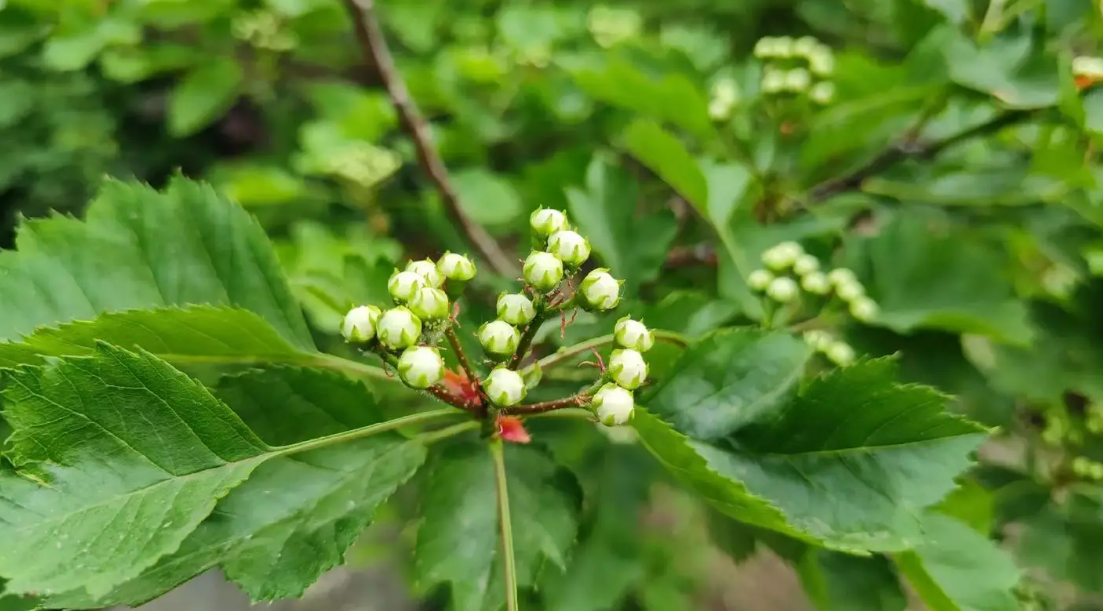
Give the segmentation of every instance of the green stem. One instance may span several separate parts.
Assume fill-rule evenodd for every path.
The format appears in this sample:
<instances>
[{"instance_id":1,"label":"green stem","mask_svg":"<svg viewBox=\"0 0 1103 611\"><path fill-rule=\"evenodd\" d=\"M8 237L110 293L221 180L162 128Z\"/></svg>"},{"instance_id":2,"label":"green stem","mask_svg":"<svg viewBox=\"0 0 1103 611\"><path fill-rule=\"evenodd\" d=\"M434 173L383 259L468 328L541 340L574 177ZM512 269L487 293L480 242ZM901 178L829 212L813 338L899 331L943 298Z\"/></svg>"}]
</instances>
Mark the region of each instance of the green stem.
<instances>
[{"instance_id":1,"label":"green stem","mask_svg":"<svg viewBox=\"0 0 1103 611\"><path fill-rule=\"evenodd\" d=\"M503 446L503 442L498 438L490 443L489 448L493 459L496 484L496 493L499 511L499 518L505 586L506 606L506 611L519 611L518 590L514 552L511 520L507 484L507 477Z\"/></svg>"},{"instance_id":2,"label":"green stem","mask_svg":"<svg viewBox=\"0 0 1103 611\"><path fill-rule=\"evenodd\" d=\"M531 345L536 333L546 318L547 311L538 308L536 315L526 328L521 337L514 355L510 360L507 366L512 370L516 370L520 364Z\"/></svg>"},{"instance_id":3,"label":"green stem","mask_svg":"<svg viewBox=\"0 0 1103 611\"><path fill-rule=\"evenodd\" d=\"M475 388L480 388L477 375L469 361L455 332L451 325L446 329L445 334L458 360L470 383L477 386Z\"/></svg>"},{"instance_id":4,"label":"green stem","mask_svg":"<svg viewBox=\"0 0 1103 611\"><path fill-rule=\"evenodd\" d=\"M479 429L483 425L478 421L471 420L454 425L418 435L415 439L424 445L428 445L444 439L449 438L467 431Z\"/></svg>"},{"instance_id":5,"label":"green stem","mask_svg":"<svg viewBox=\"0 0 1103 611\"><path fill-rule=\"evenodd\" d=\"M613 335L607 335L563 348L527 367L523 370L523 374L528 374L535 369L545 370L593 349L614 343L615 339ZM659 330L654 330L656 341L661 341L685 348L689 346L689 340L682 335L674 332Z\"/></svg>"},{"instance_id":6,"label":"green stem","mask_svg":"<svg viewBox=\"0 0 1103 611\"><path fill-rule=\"evenodd\" d=\"M284 456L322 448L397 429L402 427L434 420L464 413L454 408L437 410L412 414L387 421L351 430L280 447L274 449L273 454L277 456Z\"/></svg>"},{"instance_id":7,"label":"green stem","mask_svg":"<svg viewBox=\"0 0 1103 611\"><path fill-rule=\"evenodd\" d=\"M583 408L564 408L553 411L527 415L526 418L565 418L584 419L592 422L596 420L593 412Z\"/></svg>"},{"instance_id":8,"label":"green stem","mask_svg":"<svg viewBox=\"0 0 1103 611\"><path fill-rule=\"evenodd\" d=\"M386 372L379 367L324 353L301 353L274 355L224 356L173 354L157 354L159 358L174 364L191 365L197 364L258 366L263 365L294 365L323 368L350 374L379 379L390 379Z\"/></svg>"}]
</instances>

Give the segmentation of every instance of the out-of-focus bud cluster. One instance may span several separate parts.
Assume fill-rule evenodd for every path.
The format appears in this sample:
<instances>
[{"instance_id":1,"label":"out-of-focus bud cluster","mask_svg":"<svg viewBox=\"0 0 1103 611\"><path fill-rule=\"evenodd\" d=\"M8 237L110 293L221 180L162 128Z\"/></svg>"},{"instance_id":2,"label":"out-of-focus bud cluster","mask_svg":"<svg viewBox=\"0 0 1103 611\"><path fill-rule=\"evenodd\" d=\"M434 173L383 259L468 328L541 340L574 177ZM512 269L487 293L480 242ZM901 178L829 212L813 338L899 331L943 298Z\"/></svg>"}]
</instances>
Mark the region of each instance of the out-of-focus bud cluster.
<instances>
[{"instance_id":1,"label":"out-of-focus bud cluster","mask_svg":"<svg viewBox=\"0 0 1103 611\"><path fill-rule=\"evenodd\" d=\"M787 95L805 96L817 105L829 105L835 97L835 86L831 79L835 65L835 58L832 49L811 36L805 36L795 39L787 36L777 37L765 37L758 40L754 48L754 55L763 62L761 86L763 92L772 95Z\"/></svg>"},{"instance_id":2,"label":"out-of-focus bud cluster","mask_svg":"<svg viewBox=\"0 0 1103 611\"><path fill-rule=\"evenodd\" d=\"M822 330L809 330L803 334L804 341L815 351L821 353L838 366L846 366L852 364L856 358L856 354L854 350L848 343L835 337L829 332Z\"/></svg>"},{"instance_id":3,"label":"out-of-focus bud cluster","mask_svg":"<svg viewBox=\"0 0 1103 611\"><path fill-rule=\"evenodd\" d=\"M790 304L800 299L802 293L821 299L830 299L834 296L843 301L854 318L863 322L870 322L876 318L879 310L876 302L866 294L865 288L850 269L842 268L825 271L818 258L808 253L796 242L787 241L778 244L765 251L760 258L765 267L752 271L747 278L748 286L755 291L764 293L766 297L780 304Z\"/></svg>"},{"instance_id":4,"label":"out-of-focus bud cluster","mask_svg":"<svg viewBox=\"0 0 1103 611\"><path fill-rule=\"evenodd\" d=\"M1075 84L1080 89L1090 86L1103 81L1103 58L1092 56L1078 56L1073 59L1071 66Z\"/></svg>"},{"instance_id":5,"label":"out-of-focus bud cluster","mask_svg":"<svg viewBox=\"0 0 1103 611\"><path fill-rule=\"evenodd\" d=\"M642 18L638 12L627 8L612 7L605 5L596 5L590 8L587 17L587 27L597 44L603 47L608 48L636 37L641 33L643 23Z\"/></svg>"},{"instance_id":6,"label":"out-of-focus bud cluster","mask_svg":"<svg viewBox=\"0 0 1103 611\"><path fill-rule=\"evenodd\" d=\"M716 121L724 121L731 117L732 112L740 100L740 92L736 81L729 77L723 77L716 80L711 87L709 101L708 111L711 118Z\"/></svg>"},{"instance_id":7,"label":"out-of-focus bud cluster","mask_svg":"<svg viewBox=\"0 0 1103 611\"><path fill-rule=\"evenodd\" d=\"M364 142L359 142L342 148L335 154L325 159L320 170L326 174L340 177L365 187L371 187L387 179L401 167L401 158L396 152Z\"/></svg>"},{"instance_id":8,"label":"out-of-focus bud cluster","mask_svg":"<svg viewBox=\"0 0 1103 611\"><path fill-rule=\"evenodd\" d=\"M277 52L284 52L294 49L298 44L298 40L293 31L289 30L285 22L275 12L268 10L258 10L236 14L231 23L231 30L234 37L256 48Z\"/></svg>"}]
</instances>

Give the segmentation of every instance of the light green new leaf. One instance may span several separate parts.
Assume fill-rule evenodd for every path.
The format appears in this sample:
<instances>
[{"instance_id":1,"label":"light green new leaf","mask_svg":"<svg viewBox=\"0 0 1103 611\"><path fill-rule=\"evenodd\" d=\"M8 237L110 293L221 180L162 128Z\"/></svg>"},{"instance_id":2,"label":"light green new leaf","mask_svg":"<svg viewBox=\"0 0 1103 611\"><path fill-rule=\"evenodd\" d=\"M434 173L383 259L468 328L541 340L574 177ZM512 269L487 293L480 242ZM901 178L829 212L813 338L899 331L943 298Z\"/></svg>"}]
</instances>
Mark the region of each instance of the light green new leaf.
<instances>
[{"instance_id":1,"label":"light green new leaf","mask_svg":"<svg viewBox=\"0 0 1103 611\"><path fill-rule=\"evenodd\" d=\"M259 314L293 346L310 350L314 346L300 309L291 294L264 231L247 212L219 196L208 186L178 178L162 193L140 184L107 181L86 212L86 221L63 217L23 222L16 237L16 251L0 253L0 340L15 340L40 326L92 319L103 312L194 304L233 305Z\"/></svg>"},{"instance_id":2,"label":"light green new leaf","mask_svg":"<svg viewBox=\"0 0 1103 611\"><path fill-rule=\"evenodd\" d=\"M672 472L721 511L739 520L845 551L905 549L921 540L920 517L924 508L937 502L954 487L954 479L970 465L970 455L983 439L982 428L944 411L947 399L930 388L895 384L895 364L890 358L860 363L828 374L810 383L799 395L786 402L776 402L773 409L758 411L756 418L725 439L707 443L687 437L651 415L637 416L635 424L645 445ZM675 378L689 376L678 385L708 384L696 369L680 369Z\"/></svg>"},{"instance_id":3,"label":"light green new leaf","mask_svg":"<svg viewBox=\"0 0 1103 611\"><path fill-rule=\"evenodd\" d=\"M853 240L847 250L847 262L858 275L881 308L874 323L905 334L919 327L984 335L1003 341L1020 344L1028 343L1033 333L1028 325L1026 308L1015 296L1007 271L1008 262L1000 250L956 229L949 229L927 215L900 213L881 226L877 235Z\"/></svg>"},{"instance_id":4,"label":"light green new leaf","mask_svg":"<svg viewBox=\"0 0 1103 611\"><path fill-rule=\"evenodd\" d=\"M445 582L451 584L452 608L458 611L492 611L504 605L504 585L500 556L499 519L495 496L494 465L485 444L448 446L437 458L433 465L422 506L423 520L418 530L415 554L415 576L424 587ZM531 448L511 446L505 452L518 584L523 588L533 585L542 566L550 562L549 570L563 570L576 535L580 496L577 483L572 476L540 452Z\"/></svg>"},{"instance_id":5,"label":"light green new leaf","mask_svg":"<svg viewBox=\"0 0 1103 611\"><path fill-rule=\"evenodd\" d=\"M894 559L899 569L930 611L1016 611L1021 608L1012 592L1020 578L1020 572L1010 557L992 541L963 523L942 514L931 512L926 515L923 522L925 539L913 550L897 554Z\"/></svg>"},{"instance_id":6,"label":"light green new leaf","mask_svg":"<svg viewBox=\"0 0 1103 611\"><path fill-rule=\"evenodd\" d=\"M201 129L219 117L233 105L241 91L244 75L240 62L235 57L210 58L193 69L177 84L170 97L168 105L167 126L170 134L177 137L189 135Z\"/></svg>"},{"instance_id":7,"label":"light green new leaf","mask_svg":"<svg viewBox=\"0 0 1103 611\"><path fill-rule=\"evenodd\" d=\"M566 192L569 204L570 219L588 239L593 249L616 277L626 279L624 293L631 293L639 284L657 277L677 229L671 214L667 211L636 216L637 192L636 181L622 169L596 154L587 169L585 190L568 188Z\"/></svg>"}]
</instances>

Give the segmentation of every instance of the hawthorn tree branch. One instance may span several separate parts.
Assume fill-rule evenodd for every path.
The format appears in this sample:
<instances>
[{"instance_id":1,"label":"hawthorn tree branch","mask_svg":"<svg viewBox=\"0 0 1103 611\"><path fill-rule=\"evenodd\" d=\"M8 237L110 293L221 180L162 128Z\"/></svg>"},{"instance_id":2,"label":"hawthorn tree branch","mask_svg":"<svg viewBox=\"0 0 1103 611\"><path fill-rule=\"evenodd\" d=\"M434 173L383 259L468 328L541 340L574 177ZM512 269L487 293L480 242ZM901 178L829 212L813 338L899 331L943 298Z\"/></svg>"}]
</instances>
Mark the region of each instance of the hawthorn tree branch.
<instances>
[{"instance_id":1,"label":"hawthorn tree branch","mask_svg":"<svg viewBox=\"0 0 1103 611\"><path fill-rule=\"evenodd\" d=\"M531 415L553 411L561 409L579 407L588 403L592 400L591 396L584 394L580 394L561 399L526 405L521 405L505 408L501 412L507 415Z\"/></svg>"},{"instance_id":2,"label":"hawthorn tree branch","mask_svg":"<svg viewBox=\"0 0 1103 611\"><path fill-rule=\"evenodd\" d=\"M351 15L354 24L356 36L366 62L376 70L397 113L401 126L414 142L419 165L438 191L444 206L454 222L479 254L497 273L509 276L517 275L516 263L506 255L499 245L484 229L465 214L460 204L458 193L442 160L432 141L428 126L418 110L396 68L375 13L374 0L343 0Z\"/></svg>"}]
</instances>

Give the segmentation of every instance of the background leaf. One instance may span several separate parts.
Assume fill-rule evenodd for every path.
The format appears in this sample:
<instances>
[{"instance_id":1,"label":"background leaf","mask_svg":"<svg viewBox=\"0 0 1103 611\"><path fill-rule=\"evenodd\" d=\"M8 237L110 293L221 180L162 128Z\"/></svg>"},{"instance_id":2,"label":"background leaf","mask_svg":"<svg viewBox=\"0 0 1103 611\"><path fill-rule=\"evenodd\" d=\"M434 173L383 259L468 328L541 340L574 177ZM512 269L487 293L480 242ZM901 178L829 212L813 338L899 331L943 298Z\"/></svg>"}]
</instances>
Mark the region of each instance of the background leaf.
<instances>
[{"instance_id":1,"label":"background leaf","mask_svg":"<svg viewBox=\"0 0 1103 611\"><path fill-rule=\"evenodd\" d=\"M184 136L195 132L209 124L230 108L238 96L244 76L241 66L236 60L229 58L217 58L202 63L191 71L175 88L170 98L168 110L168 131L175 136Z\"/></svg>"}]
</instances>

